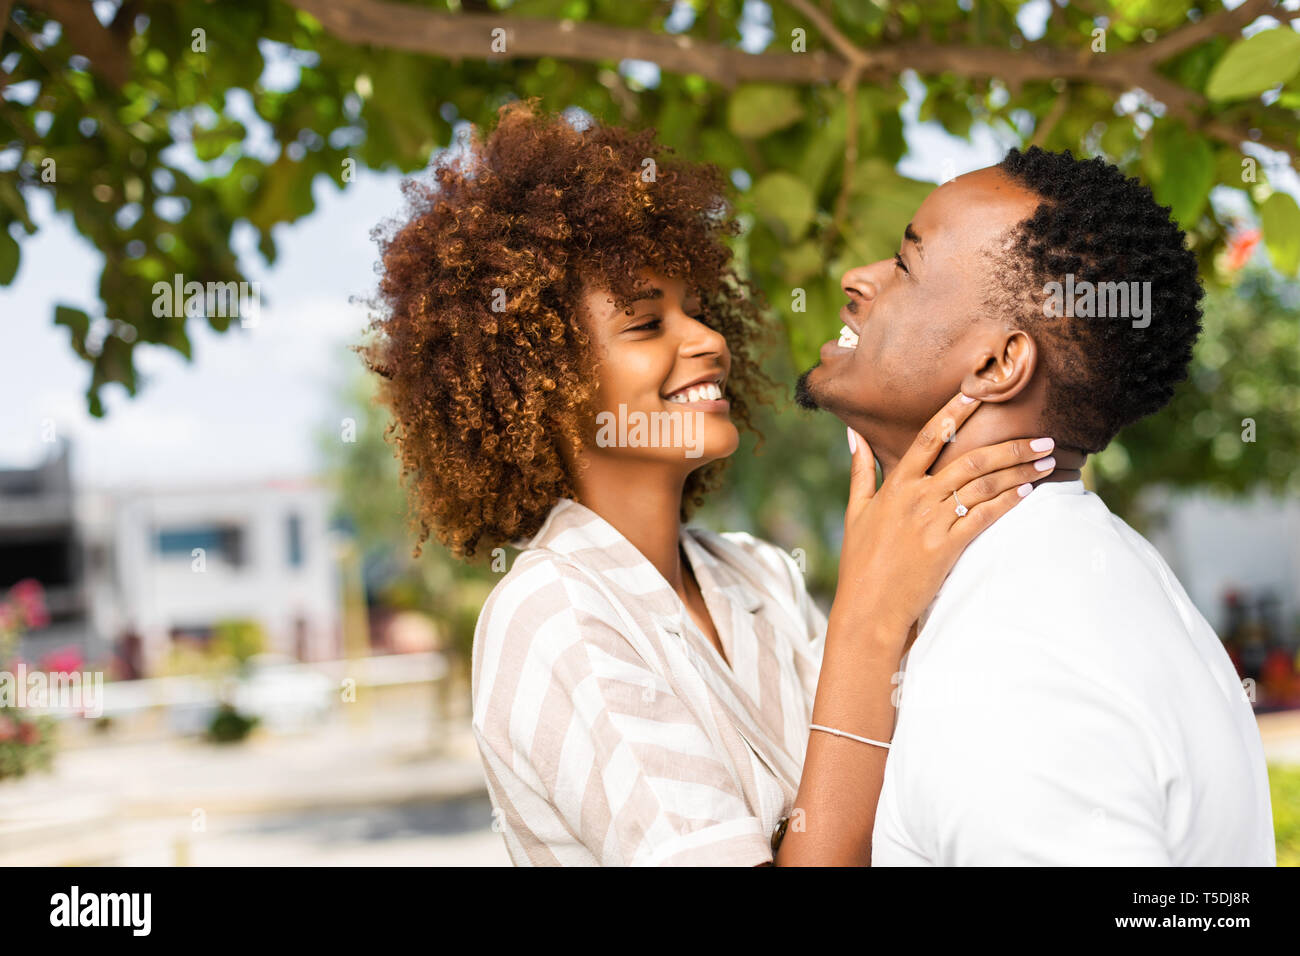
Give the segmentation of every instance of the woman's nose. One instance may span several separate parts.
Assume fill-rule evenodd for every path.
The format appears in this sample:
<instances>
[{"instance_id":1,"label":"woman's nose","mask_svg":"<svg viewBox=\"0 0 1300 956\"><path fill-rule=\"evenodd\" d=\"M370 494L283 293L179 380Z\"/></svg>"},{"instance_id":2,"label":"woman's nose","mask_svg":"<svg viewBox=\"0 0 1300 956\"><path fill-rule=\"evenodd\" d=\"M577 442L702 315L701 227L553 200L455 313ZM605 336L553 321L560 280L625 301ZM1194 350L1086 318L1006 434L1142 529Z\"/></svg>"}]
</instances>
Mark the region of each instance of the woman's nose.
<instances>
[{"instance_id":1,"label":"woman's nose","mask_svg":"<svg viewBox=\"0 0 1300 956\"><path fill-rule=\"evenodd\" d=\"M722 354L726 349L726 339L721 333L705 324L701 319L697 319L689 315L685 316L686 324L682 342L683 353L689 356L695 356L713 354Z\"/></svg>"}]
</instances>

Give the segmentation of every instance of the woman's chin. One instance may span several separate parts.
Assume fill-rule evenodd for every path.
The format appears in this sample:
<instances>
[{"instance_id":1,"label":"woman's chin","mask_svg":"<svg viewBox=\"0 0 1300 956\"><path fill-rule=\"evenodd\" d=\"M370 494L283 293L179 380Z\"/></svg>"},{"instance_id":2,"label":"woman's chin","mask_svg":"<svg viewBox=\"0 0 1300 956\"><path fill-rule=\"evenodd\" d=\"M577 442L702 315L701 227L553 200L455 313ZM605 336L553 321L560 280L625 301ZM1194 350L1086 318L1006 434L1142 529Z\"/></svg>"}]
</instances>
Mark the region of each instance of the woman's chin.
<instances>
[{"instance_id":1,"label":"woman's chin","mask_svg":"<svg viewBox=\"0 0 1300 956\"><path fill-rule=\"evenodd\" d=\"M725 433L708 435L703 443L702 453L696 467L722 459L728 458L738 450L740 438L738 429L728 420ZM719 432L724 432L720 427Z\"/></svg>"}]
</instances>

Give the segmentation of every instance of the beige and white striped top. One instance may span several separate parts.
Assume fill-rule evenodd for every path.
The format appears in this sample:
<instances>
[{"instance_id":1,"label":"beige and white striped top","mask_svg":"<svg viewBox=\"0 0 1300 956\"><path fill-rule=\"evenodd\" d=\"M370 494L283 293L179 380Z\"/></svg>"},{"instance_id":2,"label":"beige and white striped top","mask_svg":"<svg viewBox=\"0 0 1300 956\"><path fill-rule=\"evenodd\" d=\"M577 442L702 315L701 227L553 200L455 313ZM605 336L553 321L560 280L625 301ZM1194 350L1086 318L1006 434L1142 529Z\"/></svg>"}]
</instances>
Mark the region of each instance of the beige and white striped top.
<instances>
[{"instance_id":1,"label":"beige and white striped top","mask_svg":"<svg viewBox=\"0 0 1300 956\"><path fill-rule=\"evenodd\" d=\"M793 804L802 767L827 620L808 596L797 564L784 552L747 534L718 534L694 528L683 529L681 542L716 628L730 668L653 565L621 534L589 508L563 498L487 600L478 621L472 656L473 731L482 757L496 821L515 865L757 865L771 860L770 834Z\"/></svg>"}]
</instances>

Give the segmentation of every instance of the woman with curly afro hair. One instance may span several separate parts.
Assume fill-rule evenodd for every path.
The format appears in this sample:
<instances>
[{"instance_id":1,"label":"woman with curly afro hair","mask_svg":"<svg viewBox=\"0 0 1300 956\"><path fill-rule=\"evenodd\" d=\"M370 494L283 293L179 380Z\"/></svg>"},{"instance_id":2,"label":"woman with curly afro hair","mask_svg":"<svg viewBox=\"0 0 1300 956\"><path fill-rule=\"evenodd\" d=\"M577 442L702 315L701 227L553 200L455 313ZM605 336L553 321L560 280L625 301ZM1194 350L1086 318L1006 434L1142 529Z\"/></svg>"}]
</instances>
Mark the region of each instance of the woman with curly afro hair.
<instances>
[{"instance_id":1,"label":"woman with curly afro hair","mask_svg":"<svg viewBox=\"0 0 1300 956\"><path fill-rule=\"evenodd\" d=\"M523 549L481 610L472 657L473 728L500 828L515 864L773 864L866 862L886 750L857 735L892 726L891 680L899 659L878 651L883 629L897 647L967 540L1011 503L1001 495L936 545L904 475L877 494L871 449L857 444L838 599L829 623L806 593L799 568L782 550L744 534L718 534L683 525L693 506L715 485L765 380L756 362L765 327L752 290L735 269L725 238L738 232L718 168L678 160L647 131L638 132L541 113L531 101L504 106L490 136L477 133L440 157L430 183L408 182L409 214L382 244L381 313L361 354L379 381L424 542L431 533L462 558L509 543ZM960 424L971 406L954 399L916 448L927 466L942 448L940 421ZM838 730L809 736L814 717ZM990 454L990 473L1011 464Z\"/></svg>"}]
</instances>

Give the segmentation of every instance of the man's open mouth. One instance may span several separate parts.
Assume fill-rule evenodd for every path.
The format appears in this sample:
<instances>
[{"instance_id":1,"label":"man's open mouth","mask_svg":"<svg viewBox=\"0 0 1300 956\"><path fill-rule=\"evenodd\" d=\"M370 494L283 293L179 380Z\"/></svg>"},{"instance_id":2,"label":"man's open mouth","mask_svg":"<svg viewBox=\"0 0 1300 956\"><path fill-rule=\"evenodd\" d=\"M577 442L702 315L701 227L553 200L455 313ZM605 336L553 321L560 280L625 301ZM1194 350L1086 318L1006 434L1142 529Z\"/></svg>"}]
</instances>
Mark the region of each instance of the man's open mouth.
<instances>
[{"instance_id":1,"label":"man's open mouth","mask_svg":"<svg viewBox=\"0 0 1300 956\"><path fill-rule=\"evenodd\" d=\"M843 348L850 349L854 349L858 346L859 338L857 334L847 324L841 327L837 345Z\"/></svg>"}]
</instances>

